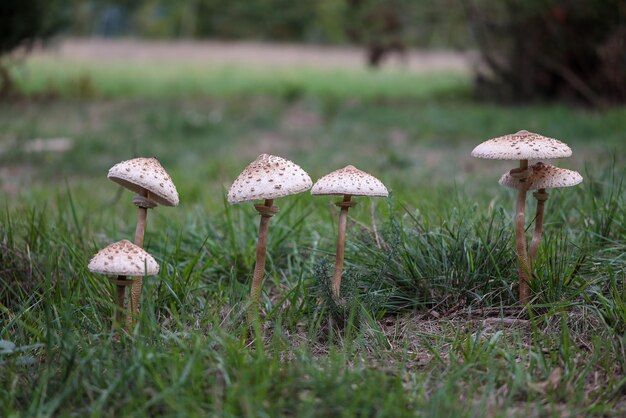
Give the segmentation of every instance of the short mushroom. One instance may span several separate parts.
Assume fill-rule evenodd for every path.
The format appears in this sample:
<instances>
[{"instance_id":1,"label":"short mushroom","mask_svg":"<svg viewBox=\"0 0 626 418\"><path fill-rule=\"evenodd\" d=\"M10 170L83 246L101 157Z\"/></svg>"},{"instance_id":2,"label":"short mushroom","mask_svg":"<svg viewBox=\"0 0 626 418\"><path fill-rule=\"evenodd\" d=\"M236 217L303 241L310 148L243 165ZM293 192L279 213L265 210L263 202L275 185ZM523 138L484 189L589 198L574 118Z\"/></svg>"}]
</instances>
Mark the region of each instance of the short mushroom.
<instances>
[{"instance_id":1,"label":"short mushroom","mask_svg":"<svg viewBox=\"0 0 626 418\"><path fill-rule=\"evenodd\" d=\"M256 204L255 208L261 216L256 253L256 261L250 293L251 302L248 313L248 322L251 323L254 316L258 314L258 308L261 294L266 254L266 248L269 218L278 212L278 208L273 205L273 200L280 197L300 193L311 188L312 182L308 174L300 167L294 163L281 157L265 154L261 154L236 178L228 192L228 202L232 204L264 199L264 204Z\"/></svg>"},{"instance_id":2,"label":"short mushroom","mask_svg":"<svg viewBox=\"0 0 626 418\"><path fill-rule=\"evenodd\" d=\"M98 252L89 262L88 267L91 272L114 276L111 280L117 287L117 304L119 308L115 316L121 324L123 319L125 292L126 287L133 283L132 277L139 277L159 274L159 266L153 257L141 248L127 240L123 240L118 242L111 244Z\"/></svg>"},{"instance_id":3,"label":"short mushroom","mask_svg":"<svg viewBox=\"0 0 626 418\"><path fill-rule=\"evenodd\" d=\"M319 179L313 186L311 192L312 195L336 195L343 196L343 201L334 203L341 208L339 217L337 247L336 250L336 260L332 283L332 290L335 298L339 298L344 256L347 217L349 208L355 206L357 202L351 201L352 196L365 196L388 197L388 190L381 181L367 173L360 170L351 165L345 167L332 172Z\"/></svg>"},{"instance_id":4,"label":"short mushroom","mask_svg":"<svg viewBox=\"0 0 626 418\"><path fill-rule=\"evenodd\" d=\"M515 223L516 235L516 244L518 259L519 285L519 298L521 303L528 304L530 296L529 291L530 270L524 233L525 223L525 206L527 190L527 179L531 173L528 167L528 160L563 158L571 156L572 152L569 146L555 139L523 130L516 133L494 138L484 142L472 150L472 156L485 159L512 160L520 160L520 167L510 171L510 175L520 182L517 199Z\"/></svg>"},{"instance_id":5,"label":"short mushroom","mask_svg":"<svg viewBox=\"0 0 626 418\"><path fill-rule=\"evenodd\" d=\"M136 246L143 247L147 216L147 209L156 207L158 203L165 206L177 206L179 202L179 196L170 176L161 165L157 158L136 158L129 160L123 161L113 166L108 173L108 178L128 189L137 193L133 198L133 202L138 208L138 221L136 227L134 242ZM127 319L131 324L134 316L139 314L139 306L142 284L142 280L139 276L132 284L131 293L132 297Z\"/></svg>"},{"instance_id":6,"label":"short mushroom","mask_svg":"<svg viewBox=\"0 0 626 418\"><path fill-rule=\"evenodd\" d=\"M579 184L583 181L583 177L579 173L575 171L559 168L542 162L538 162L531 166L531 173L527 180L527 190L538 190L532 194L537 201L534 233L529 252L530 263L534 265L540 244L543 230L544 206L549 196L545 189L568 187L574 186ZM520 187L521 182L506 172L501 178L499 182L503 186L516 189Z\"/></svg>"}]
</instances>

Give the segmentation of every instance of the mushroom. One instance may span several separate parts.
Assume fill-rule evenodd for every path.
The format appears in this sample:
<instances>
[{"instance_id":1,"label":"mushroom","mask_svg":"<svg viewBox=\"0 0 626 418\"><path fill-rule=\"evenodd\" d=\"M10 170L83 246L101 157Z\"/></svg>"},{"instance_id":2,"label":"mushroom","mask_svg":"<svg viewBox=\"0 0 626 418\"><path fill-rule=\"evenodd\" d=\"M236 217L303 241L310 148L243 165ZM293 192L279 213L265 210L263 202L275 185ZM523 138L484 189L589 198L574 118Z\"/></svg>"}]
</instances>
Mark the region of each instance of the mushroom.
<instances>
[{"instance_id":1,"label":"mushroom","mask_svg":"<svg viewBox=\"0 0 626 418\"><path fill-rule=\"evenodd\" d=\"M344 256L345 240L347 217L349 208L355 206L357 202L350 201L352 196L365 196L388 197L388 191L381 181L367 173L360 170L351 165L345 167L332 172L321 178L312 186L311 195L343 195L343 201L334 203L341 208L339 217L337 247L336 250L336 260L332 283L332 289L334 297L338 298L340 294L340 289Z\"/></svg>"},{"instance_id":2,"label":"mushroom","mask_svg":"<svg viewBox=\"0 0 626 418\"><path fill-rule=\"evenodd\" d=\"M251 302L248 313L248 323L251 323L254 315L258 314L258 307L260 299L265 265L267 239L269 218L276 214L279 209L273 205L273 199L299 193L311 189L312 181L308 174L299 166L290 161L277 156L261 154L249 165L245 169L236 179L229 190L227 198L229 203L233 204L257 200L264 200L264 204L258 204L254 206L261 216L258 237L256 253L256 261L250 293Z\"/></svg>"},{"instance_id":3,"label":"mushroom","mask_svg":"<svg viewBox=\"0 0 626 418\"><path fill-rule=\"evenodd\" d=\"M140 277L146 275L156 275L159 271L159 266L153 257L141 248L127 240L124 240L111 244L98 252L90 261L88 265L89 270L94 273L98 273L117 277L110 279L117 287L117 304L119 308L114 316L114 323L116 318L121 324L123 319L125 292L126 287L133 283L132 277Z\"/></svg>"},{"instance_id":4,"label":"mushroom","mask_svg":"<svg viewBox=\"0 0 626 418\"><path fill-rule=\"evenodd\" d=\"M143 247L147 216L147 210L155 207L159 204L174 207L179 204L179 196L171 178L161 165L157 158L136 158L120 162L112 167L108 173L108 178L128 189L137 193L133 198L133 202L138 208L138 219L135 232L134 244ZM131 290L131 300L127 320L132 325L133 317L139 314L139 303L142 285L142 277L138 277L133 282Z\"/></svg>"},{"instance_id":5,"label":"mushroom","mask_svg":"<svg viewBox=\"0 0 626 418\"><path fill-rule=\"evenodd\" d=\"M529 252L529 258L532 265L535 262L543 231L544 205L549 196L546 190L552 188L571 187L579 184L584 180L578 172L560 168L542 162L538 162L531 166L531 173L527 180L527 190L538 190L532 194L537 201L534 233ZM516 189L520 187L521 182L506 172L501 178L499 182L503 186Z\"/></svg>"},{"instance_id":6,"label":"mushroom","mask_svg":"<svg viewBox=\"0 0 626 418\"><path fill-rule=\"evenodd\" d=\"M519 286L519 298L521 303L525 304L529 302L529 290L530 270L524 233L525 217L525 204L528 185L526 181L531 171L528 167L528 160L532 159L537 160L569 157L572 153L571 149L565 144L555 139L523 130L516 133L494 138L480 144L472 151L471 155L478 158L506 160L520 160L520 167L510 170L509 174L519 182L516 210L515 224L516 234L516 246L518 258Z\"/></svg>"}]
</instances>

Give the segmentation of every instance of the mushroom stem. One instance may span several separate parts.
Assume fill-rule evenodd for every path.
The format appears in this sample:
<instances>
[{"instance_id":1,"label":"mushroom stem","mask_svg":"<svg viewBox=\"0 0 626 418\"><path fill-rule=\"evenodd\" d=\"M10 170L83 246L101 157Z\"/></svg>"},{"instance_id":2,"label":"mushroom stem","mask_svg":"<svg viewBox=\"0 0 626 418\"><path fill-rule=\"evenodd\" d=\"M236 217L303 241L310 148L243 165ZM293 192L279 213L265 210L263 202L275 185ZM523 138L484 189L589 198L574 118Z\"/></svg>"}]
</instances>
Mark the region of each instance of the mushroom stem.
<instances>
[{"instance_id":1,"label":"mushroom stem","mask_svg":"<svg viewBox=\"0 0 626 418\"><path fill-rule=\"evenodd\" d=\"M544 211L545 202L549 198L549 194L544 189L540 189L532 195L537 199L536 215L535 222L535 227L532 240L530 247L529 254L530 261L533 266L535 263L542 236L543 229Z\"/></svg>"},{"instance_id":2,"label":"mushroom stem","mask_svg":"<svg viewBox=\"0 0 626 418\"><path fill-rule=\"evenodd\" d=\"M518 258L519 290L519 299L522 304L528 304L530 297L530 290L529 286L530 278L530 272L526 244L525 233L525 207L527 191L527 187L526 180L529 176L528 169L528 160L521 160L519 169L511 170L511 175L517 177L521 183L518 191L515 222L516 236L516 246Z\"/></svg>"},{"instance_id":3,"label":"mushroom stem","mask_svg":"<svg viewBox=\"0 0 626 418\"><path fill-rule=\"evenodd\" d=\"M258 313L258 309L261 295L266 256L266 248L269 220L274 214L278 212L278 208L273 205L273 199L266 199L264 205L255 205L255 209L261 214L256 252L256 262L252 282L250 294L250 304L248 312L248 324L251 324L253 320Z\"/></svg>"},{"instance_id":4,"label":"mushroom stem","mask_svg":"<svg viewBox=\"0 0 626 418\"><path fill-rule=\"evenodd\" d=\"M117 289L117 304L120 309L118 313L118 319L122 320L121 319L120 316L124 309L125 293L125 291L126 287L120 284L116 285ZM122 280L124 280L123 276L121 276L117 279Z\"/></svg>"},{"instance_id":5,"label":"mushroom stem","mask_svg":"<svg viewBox=\"0 0 626 418\"><path fill-rule=\"evenodd\" d=\"M139 247L143 248L144 239L147 217L147 207L142 206L138 206L138 219L136 227L134 241L135 245L139 246ZM148 193L144 188L140 194L143 197L147 198Z\"/></svg>"},{"instance_id":6,"label":"mushroom stem","mask_svg":"<svg viewBox=\"0 0 626 418\"><path fill-rule=\"evenodd\" d=\"M139 313L139 304L142 286L142 277L135 277L131 286L131 295L127 315L127 324L129 329L131 329L135 320ZM138 204L138 219L135 232L134 244L143 249L145 231L147 219L148 206L144 205ZM139 195L144 198L148 199L148 192L146 189L142 189Z\"/></svg>"},{"instance_id":7,"label":"mushroom stem","mask_svg":"<svg viewBox=\"0 0 626 418\"><path fill-rule=\"evenodd\" d=\"M126 291L127 283L125 283L127 280L126 276L119 275L115 281L117 293L117 307L115 311L113 324L118 323L123 324L124 316L124 311L125 295Z\"/></svg>"},{"instance_id":8,"label":"mushroom stem","mask_svg":"<svg viewBox=\"0 0 626 418\"><path fill-rule=\"evenodd\" d=\"M341 208L339 216L338 231L336 254L336 260L332 283L332 290L334 298L339 298L340 294L340 289L344 257L347 217L349 208L357 204L355 202L351 202L351 195L344 195L342 202L338 202L335 204Z\"/></svg>"},{"instance_id":9,"label":"mushroom stem","mask_svg":"<svg viewBox=\"0 0 626 418\"><path fill-rule=\"evenodd\" d=\"M113 313L113 319L111 322L111 328L115 329L119 323L124 327L124 299L126 295L126 288L132 283L126 276L122 275L118 275L116 279L110 279L115 286L116 290L116 305L115 310ZM116 332L113 336L113 341L119 342L119 334Z\"/></svg>"}]
</instances>

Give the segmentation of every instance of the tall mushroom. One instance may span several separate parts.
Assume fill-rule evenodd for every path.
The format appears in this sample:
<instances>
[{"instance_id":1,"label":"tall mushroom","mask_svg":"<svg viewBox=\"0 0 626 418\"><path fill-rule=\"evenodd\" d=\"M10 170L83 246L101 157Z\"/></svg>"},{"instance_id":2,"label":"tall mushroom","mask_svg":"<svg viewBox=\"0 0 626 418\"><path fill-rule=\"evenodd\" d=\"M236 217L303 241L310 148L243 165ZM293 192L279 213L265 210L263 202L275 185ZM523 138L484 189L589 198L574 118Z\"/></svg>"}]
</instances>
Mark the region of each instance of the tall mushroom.
<instances>
[{"instance_id":1,"label":"tall mushroom","mask_svg":"<svg viewBox=\"0 0 626 418\"><path fill-rule=\"evenodd\" d=\"M250 293L251 302L248 313L248 322L251 323L258 310L261 293L265 263L269 218L278 212L279 208L273 205L274 199L306 191L311 187L312 182L308 174L299 166L290 161L280 157L266 154L261 154L236 178L228 192L228 202L232 204L264 199L264 204L258 204L254 206L261 216L258 237L256 253L256 261Z\"/></svg>"},{"instance_id":2,"label":"tall mushroom","mask_svg":"<svg viewBox=\"0 0 626 418\"><path fill-rule=\"evenodd\" d=\"M119 323L123 323L124 304L126 287L133 283L132 277L139 277L149 275L156 275L159 271L159 266L153 257L141 248L127 240L124 240L111 244L98 252L91 260L88 265L89 270L94 273L98 273L116 277L109 279L116 285L117 291L117 296L116 301L119 308L114 316L114 324L116 319Z\"/></svg>"},{"instance_id":3,"label":"tall mushroom","mask_svg":"<svg viewBox=\"0 0 626 418\"><path fill-rule=\"evenodd\" d=\"M537 201L534 233L530 247L529 254L530 263L534 265L540 244L543 230L544 208L545 203L549 196L545 189L568 187L574 186L579 184L584 180L578 172L560 168L541 162L539 162L531 166L531 173L527 180L527 190L538 190L532 194ZM520 187L521 182L506 172L501 178L499 182L503 186L516 189Z\"/></svg>"},{"instance_id":4,"label":"tall mushroom","mask_svg":"<svg viewBox=\"0 0 626 418\"><path fill-rule=\"evenodd\" d=\"M367 173L360 170L351 165L345 167L332 172L322 177L312 186L311 195L338 195L343 196L343 201L334 203L341 208L339 217L337 247L336 250L336 260L332 283L332 290L335 298L339 298L344 256L345 240L347 217L349 208L355 206L357 202L350 201L353 196L365 196L388 197L388 191L381 181Z\"/></svg>"},{"instance_id":5,"label":"tall mushroom","mask_svg":"<svg viewBox=\"0 0 626 418\"><path fill-rule=\"evenodd\" d=\"M535 160L561 158L569 157L572 153L571 149L565 144L555 139L542 136L542 135L523 130L516 133L494 138L484 142L472 150L472 156L479 158L505 160L520 160L519 168L511 169L509 174L520 182L517 199L515 220L516 238L516 245L518 260L519 284L519 298L521 303L528 304L530 297L529 290L530 270L524 233L525 227L525 207L527 191L527 179L531 173L528 167L528 160Z\"/></svg>"},{"instance_id":6,"label":"tall mushroom","mask_svg":"<svg viewBox=\"0 0 626 418\"><path fill-rule=\"evenodd\" d=\"M108 173L108 178L128 189L138 194L133 197L133 202L138 208L138 220L136 226L134 244L143 248L144 237L147 218L147 210L155 207L159 204L173 207L179 204L179 196L171 178L161 165L157 158L137 158L123 161L113 166ZM127 319L130 325L133 321L133 316L137 316L139 312L139 306L142 284L142 277L137 277L133 282L131 289L131 296Z\"/></svg>"}]
</instances>

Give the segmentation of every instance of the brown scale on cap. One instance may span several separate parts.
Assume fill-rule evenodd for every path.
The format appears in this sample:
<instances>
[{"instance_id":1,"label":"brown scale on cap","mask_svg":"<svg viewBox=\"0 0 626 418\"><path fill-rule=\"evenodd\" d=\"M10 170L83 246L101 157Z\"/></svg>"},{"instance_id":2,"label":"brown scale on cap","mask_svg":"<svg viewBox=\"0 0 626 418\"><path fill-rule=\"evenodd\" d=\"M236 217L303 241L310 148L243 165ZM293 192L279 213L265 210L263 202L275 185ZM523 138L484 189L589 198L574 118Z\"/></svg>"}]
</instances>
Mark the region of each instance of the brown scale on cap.
<instances>
[{"instance_id":1,"label":"brown scale on cap","mask_svg":"<svg viewBox=\"0 0 626 418\"><path fill-rule=\"evenodd\" d=\"M136 276L153 275L158 274L159 270L158 262L148 253L139 247L127 240L123 240L118 242L111 244L100 251L93 257L89 263L88 267L91 272L109 275L128 276Z\"/></svg>"},{"instance_id":2,"label":"brown scale on cap","mask_svg":"<svg viewBox=\"0 0 626 418\"><path fill-rule=\"evenodd\" d=\"M162 205L169 206L177 206L179 202L179 196L175 186L171 178L161 165L157 158L139 158L123 161L115 165L109 170L108 177L113 181L132 191L141 194L143 190L147 190L150 194L150 199Z\"/></svg>"},{"instance_id":3,"label":"brown scale on cap","mask_svg":"<svg viewBox=\"0 0 626 418\"><path fill-rule=\"evenodd\" d=\"M550 159L570 157L572 154L570 147L566 144L553 138L545 137L539 134L534 133L523 130L516 133L494 138L484 142L476 147L472 152L472 156L479 158L489 159L508 160Z\"/></svg>"},{"instance_id":4,"label":"brown scale on cap","mask_svg":"<svg viewBox=\"0 0 626 418\"><path fill-rule=\"evenodd\" d=\"M526 181L528 190L547 189L553 188L568 187L574 186L579 184L584 180L578 172L560 168L541 162L539 162L530 167L532 172ZM510 173L505 173L499 181L499 184L506 187L517 189L521 184L519 180L511 176Z\"/></svg>"},{"instance_id":5,"label":"brown scale on cap","mask_svg":"<svg viewBox=\"0 0 626 418\"><path fill-rule=\"evenodd\" d=\"M367 173L360 170L351 165L345 167L332 172L324 176L317 181L311 190L311 194L316 195L343 195L388 197L388 190L381 181Z\"/></svg>"},{"instance_id":6,"label":"brown scale on cap","mask_svg":"<svg viewBox=\"0 0 626 418\"><path fill-rule=\"evenodd\" d=\"M309 189L312 184L310 177L301 167L294 163L281 157L266 154L262 154L249 165L243 171L233 183L228 193L228 203L240 203L248 201L273 199L299 193Z\"/></svg>"}]
</instances>

